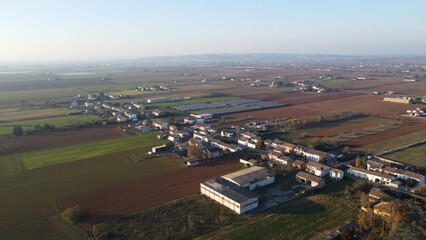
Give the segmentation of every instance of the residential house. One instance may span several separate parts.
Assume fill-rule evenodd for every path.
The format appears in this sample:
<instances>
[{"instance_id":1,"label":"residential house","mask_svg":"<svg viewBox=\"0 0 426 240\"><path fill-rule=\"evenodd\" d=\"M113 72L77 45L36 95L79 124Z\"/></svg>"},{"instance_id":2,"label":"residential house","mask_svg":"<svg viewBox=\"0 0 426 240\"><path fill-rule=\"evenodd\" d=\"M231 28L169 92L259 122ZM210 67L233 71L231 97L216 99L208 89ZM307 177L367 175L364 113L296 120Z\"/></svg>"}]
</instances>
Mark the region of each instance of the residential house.
<instances>
[{"instance_id":1,"label":"residential house","mask_svg":"<svg viewBox=\"0 0 426 240\"><path fill-rule=\"evenodd\" d=\"M308 162L306 165L306 170L307 172L315 175L316 176L322 177L327 176L330 174L330 167L329 167L325 165L314 162Z\"/></svg>"},{"instance_id":2,"label":"residential house","mask_svg":"<svg viewBox=\"0 0 426 240\"><path fill-rule=\"evenodd\" d=\"M299 169L306 169L307 163L301 160L296 160L293 162L293 166Z\"/></svg>"},{"instance_id":3,"label":"residential house","mask_svg":"<svg viewBox=\"0 0 426 240\"><path fill-rule=\"evenodd\" d=\"M218 147L223 150L228 150L233 153L236 152L242 151L242 148L238 146L239 145L225 143L216 139L212 139L214 140L211 140L211 145Z\"/></svg>"},{"instance_id":4,"label":"residential house","mask_svg":"<svg viewBox=\"0 0 426 240\"><path fill-rule=\"evenodd\" d=\"M286 165L293 164L294 160L293 158L287 156L281 155L275 159L276 162L280 164Z\"/></svg>"},{"instance_id":5,"label":"residential house","mask_svg":"<svg viewBox=\"0 0 426 240\"><path fill-rule=\"evenodd\" d=\"M383 167L384 167L384 164L383 163L371 160L366 161L367 169L371 171L381 172Z\"/></svg>"},{"instance_id":6,"label":"residential house","mask_svg":"<svg viewBox=\"0 0 426 240\"><path fill-rule=\"evenodd\" d=\"M331 168L330 170L329 177L336 180L340 180L343 179L344 175L344 171L340 170L341 169Z\"/></svg>"},{"instance_id":7,"label":"residential house","mask_svg":"<svg viewBox=\"0 0 426 240\"><path fill-rule=\"evenodd\" d=\"M219 158L221 155L219 148L209 147L211 148L207 148L203 149L204 157L206 159L210 159Z\"/></svg>"},{"instance_id":8,"label":"residential house","mask_svg":"<svg viewBox=\"0 0 426 240\"><path fill-rule=\"evenodd\" d=\"M168 123L163 122L158 120L153 120L153 122L152 122L154 127L160 130L166 130L168 127Z\"/></svg>"}]
</instances>

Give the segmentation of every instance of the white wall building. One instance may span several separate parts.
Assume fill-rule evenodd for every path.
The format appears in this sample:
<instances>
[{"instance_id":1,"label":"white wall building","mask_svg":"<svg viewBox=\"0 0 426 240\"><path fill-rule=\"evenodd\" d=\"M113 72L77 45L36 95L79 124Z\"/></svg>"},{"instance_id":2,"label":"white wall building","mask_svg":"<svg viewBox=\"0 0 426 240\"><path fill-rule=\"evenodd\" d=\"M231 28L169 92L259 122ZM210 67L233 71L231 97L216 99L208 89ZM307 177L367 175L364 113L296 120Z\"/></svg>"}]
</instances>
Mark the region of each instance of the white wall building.
<instances>
[{"instance_id":1,"label":"white wall building","mask_svg":"<svg viewBox=\"0 0 426 240\"><path fill-rule=\"evenodd\" d=\"M364 179L369 181L383 184L388 185L395 179L395 177L391 175L377 172L370 171L366 169L349 166L351 167L347 170L347 174L358 178Z\"/></svg>"},{"instance_id":2,"label":"white wall building","mask_svg":"<svg viewBox=\"0 0 426 240\"><path fill-rule=\"evenodd\" d=\"M336 180L340 180L343 179L344 175L344 172L343 171L339 169L331 168L330 170L329 177Z\"/></svg>"},{"instance_id":3,"label":"white wall building","mask_svg":"<svg viewBox=\"0 0 426 240\"><path fill-rule=\"evenodd\" d=\"M200 190L202 194L216 201L234 211L239 214L243 213L258 207L258 203L259 195L253 192L243 188L241 188L231 183L224 179L219 178L217 179L213 179L200 183Z\"/></svg>"},{"instance_id":4,"label":"white wall building","mask_svg":"<svg viewBox=\"0 0 426 240\"><path fill-rule=\"evenodd\" d=\"M275 180L275 174L271 171L263 167L254 166L249 168L245 169L232 173L223 176L221 177L241 187L247 188L250 190L256 189L254 188L265 186L274 182Z\"/></svg>"},{"instance_id":5,"label":"white wall building","mask_svg":"<svg viewBox=\"0 0 426 240\"><path fill-rule=\"evenodd\" d=\"M327 176L330 174L330 167L329 167L325 165L314 162L308 162L306 166L306 171L310 173L315 175L316 176L322 177Z\"/></svg>"}]
</instances>

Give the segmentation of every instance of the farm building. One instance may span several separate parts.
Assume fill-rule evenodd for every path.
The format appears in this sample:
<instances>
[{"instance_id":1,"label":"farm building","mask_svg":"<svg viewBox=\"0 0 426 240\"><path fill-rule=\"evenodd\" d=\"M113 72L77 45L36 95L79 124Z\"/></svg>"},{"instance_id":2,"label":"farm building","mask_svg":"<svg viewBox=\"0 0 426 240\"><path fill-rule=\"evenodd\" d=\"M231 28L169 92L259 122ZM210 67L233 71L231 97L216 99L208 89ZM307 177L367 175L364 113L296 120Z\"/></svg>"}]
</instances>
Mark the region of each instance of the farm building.
<instances>
[{"instance_id":1,"label":"farm building","mask_svg":"<svg viewBox=\"0 0 426 240\"><path fill-rule=\"evenodd\" d=\"M200 183L200 190L202 194L216 201L234 211L239 214L241 214L258 207L259 195L253 192L243 188L241 188L234 184L224 179L219 178L213 179Z\"/></svg>"},{"instance_id":2,"label":"farm building","mask_svg":"<svg viewBox=\"0 0 426 240\"><path fill-rule=\"evenodd\" d=\"M258 161L254 159L247 160L243 159L238 160L241 162L239 163L242 163L247 166L254 167L252 166L256 166L258 165Z\"/></svg>"},{"instance_id":3,"label":"farm building","mask_svg":"<svg viewBox=\"0 0 426 240\"><path fill-rule=\"evenodd\" d=\"M307 184L313 187L323 187L325 184L325 180L321 178L305 172L299 171L296 175L296 181Z\"/></svg>"},{"instance_id":4,"label":"farm building","mask_svg":"<svg viewBox=\"0 0 426 240\"><path fill-rule=\"evenodd\" d=\"M412 98L410 97L386 97L382 100L384 101L398 103L410 104L412 100Z\"/></svg>"},{"instance_id":5,"label":"farm building","mask_svg":"<svg viewBox=\"0 0 426 240\"><path fill-rule=\"evenodd\" d=\"M252 190L259 187L265 186L274 182L275 180L275 174L271 171L267 169L262 167L255 166L232 173L223 176L221 177L239 186Z\"/></svg>"},{"instance_id":6,"label":"farm building","mask_svg":"<svg viewBox=\"0 0 426 240\"><path fill-rule=\"evenodd\" d=\"M418 185L422 185L425 184L425 176L421 174L409 171L391 167L389 166L387 166L383 168L383 171L384 173L392 175L399 179L402 179L407 180L412 179L418 181Z\"/></svg>"},{"instance_id":7,"label":"farm building","mask_svg":"<svg viewBox=\"0 0 426 240\"><path fill-rule=\"evenodd\" d=\"M168 129L168 123L162 122L163 121L154 120L153 122L153 126L158 129L160 130L164 130Z\"/></svg>"},{"instance_id":8,"label":"farm building","mask_svg":"<svg viewBox=\"0 0 426 240\"><path fill-rule=\"evenodd\" d=\"M330 174L330 167L329 167L325 165L314 162L308 162L306 165L306 170L307 172L315 175L315 176L322 177L326 176Z\"/></svg>"},{"instance_id":9,"label":"farm building","mask_svg":"<svg viewBox=\"0 0 426 240\"><path fill-rule=\"evenodd\" d=\"M330 172L329 174L330 178L334 179L339 180L343 179L344 173L342 170L334 168L332 168L331 167Z\"/></svg>"},{"instance_id":10,"label":"farm building","mask_svg":"<svg viewBox=\"0 0 426 240\"><path fill-rule=\"evenodd\" d=\"M191 114L191 116L197 119L203 119L205 120L213 118L213 115L209 113L203 113L201 114Z\"/></svg>"}]
</instances>

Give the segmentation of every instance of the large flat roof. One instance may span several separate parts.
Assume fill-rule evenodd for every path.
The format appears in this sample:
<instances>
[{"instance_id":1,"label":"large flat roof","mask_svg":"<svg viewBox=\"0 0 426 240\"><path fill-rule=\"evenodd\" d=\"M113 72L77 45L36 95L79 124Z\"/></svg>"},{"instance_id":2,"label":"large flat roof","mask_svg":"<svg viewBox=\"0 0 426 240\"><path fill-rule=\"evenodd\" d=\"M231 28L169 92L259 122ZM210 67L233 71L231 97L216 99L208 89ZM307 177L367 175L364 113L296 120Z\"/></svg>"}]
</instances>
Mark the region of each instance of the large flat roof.
<instances>
[{"instance_id":1,"label":"large flat roof","mask_svg":"<svg viewBox=\"0 0 426 240\"><path fill-rule=\"evenodd\" d=\"M240 187L224 179L218 178L215 179L211 179L201 183L201 185L203 185L231 199L236 202L241 203L254 198L258 198L260 196L254 192L248 190Z\"/></svg>"},{"instance_id":2,"label":"large flat roof","mask_svg":"<svg viewBox=\"0 0 426 240\"><path fill-rule=\"evenodd\" d=\"M245 169L232 173L223 176L221 177L230 181L234 182L239 185L243 185L249 183L255 182L269 178L274 176L273 172L263 167L254 166L249 168Z\"/></svg>"}]
</instances>

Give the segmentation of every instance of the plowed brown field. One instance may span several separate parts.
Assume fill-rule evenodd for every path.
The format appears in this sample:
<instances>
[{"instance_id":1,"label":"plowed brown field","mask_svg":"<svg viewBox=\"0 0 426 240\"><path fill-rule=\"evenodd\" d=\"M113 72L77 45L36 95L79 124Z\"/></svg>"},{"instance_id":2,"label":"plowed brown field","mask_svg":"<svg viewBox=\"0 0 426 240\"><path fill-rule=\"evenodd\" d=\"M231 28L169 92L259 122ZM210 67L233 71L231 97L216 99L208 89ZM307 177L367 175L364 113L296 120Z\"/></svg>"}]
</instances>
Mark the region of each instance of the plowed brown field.
<instances>
[{"instance_id":1,"label":"plowed brown field","mask_svg":"<svg viewBox=\"0 0 426 240\"><path fill-rule=\"evenodd\" d=\"M138 179L120 184L107 187L81 194L58 200L58 205L62 211L69 207L77 205L89 215L84 219L83 224L94 224L130 214L141 210L172 201L191 194L199 192L199 185L202 181L229 173L238 169L241 165L237 160L244 155L240 155L231 157L196 167L192 167Z\"/></svg>"},{"instance_id":2,"label":"plowed brown field","mask_svg":"<svg viewBox=\"0 0 426 240\"><path fill-rule=\"evenodd\" d=\"M346 141L344 144L349 145L354 147L358 147L367 145L393 138L412 133L421 130L426 129L426 124L422 123L415 123L413 124L399 127L387 130L377 133L370 135L364 136Z\"/></svg>"}]
</instances>

